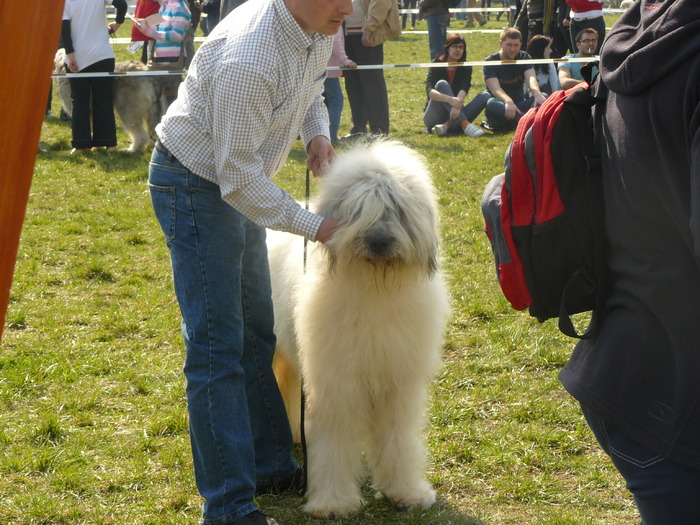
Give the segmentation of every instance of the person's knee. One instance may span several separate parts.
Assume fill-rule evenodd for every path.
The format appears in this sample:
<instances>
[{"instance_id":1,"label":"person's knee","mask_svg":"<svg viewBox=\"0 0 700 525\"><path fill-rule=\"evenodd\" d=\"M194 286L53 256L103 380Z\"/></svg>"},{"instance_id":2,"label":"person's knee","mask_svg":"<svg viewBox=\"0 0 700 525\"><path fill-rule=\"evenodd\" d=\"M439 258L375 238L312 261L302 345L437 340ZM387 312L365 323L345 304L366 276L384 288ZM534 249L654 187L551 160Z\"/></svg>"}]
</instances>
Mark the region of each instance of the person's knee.
<instances>
[{"instance_id":1,"label":"person's knee","mask_svg":"<svg viewBox=\"0 0 700 525\"><path fill-rule=\"evenodd\" d=\"M446 80L442 79L435 84L435 89L439 92L444 94L448 94L452 95L452 90L450 85Z\"/></svg>"},{"instance_id":2,"label":"person's knee","mask_svg":"<svg viewBox=\"0 0 700 525\"><path fill-rule=\"evenodd\" d=\"M503 118L505 115L505 105L499 100L492 96L486 103L485 112L487 117L490 116L499 118Z\"/></svg>"}]
</instances>

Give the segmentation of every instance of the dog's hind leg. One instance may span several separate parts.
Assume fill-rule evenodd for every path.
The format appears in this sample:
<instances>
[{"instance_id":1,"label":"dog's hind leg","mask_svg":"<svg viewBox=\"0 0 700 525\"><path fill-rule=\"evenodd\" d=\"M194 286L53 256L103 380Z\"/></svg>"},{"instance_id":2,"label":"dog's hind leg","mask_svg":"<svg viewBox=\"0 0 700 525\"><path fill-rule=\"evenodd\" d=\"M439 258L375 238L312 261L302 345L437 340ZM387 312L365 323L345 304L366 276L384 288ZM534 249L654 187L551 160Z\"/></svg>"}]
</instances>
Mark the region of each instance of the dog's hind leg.
<instances>
[{"instance_id":1,"label":"dog's hind leg","mask_svg":"<svg viewBox=\"0 0 700 525\"><path fill-rule=\"evenodd\" d=\"M423 411L427 401L427 393L425 387L412 384L408 381L407 386L384 393L383 399L375 403L373 433L370 460L373 473L373 485L390 500L403 508L422 507L429 508L435 501L435 492L425 477L427 455L422 437L424 417Z\"/></svg>"},{"instance_id":2,"label":"dog's hind leg","mask_svg":"<svg viewBox=\"0 0 700 525\"><path fill-rule=\"evenodd\" d=\"M128 133L132 141L132 143L126 151L131 152L143 151L147 145L150 139L149 135L145 130L143 121L137 122L128 122L122 119L125 131Z\"/></svg>"},{"instance_id":3,"label":"dog's hind leg","mask_svg":"<svg viewBox=\"0 0 700 525\"><path fill-rule=\"evenodd\" d=\"M285 405L294 441L297 443L301 442L300 418L301 406L301 381L298 373L295 368L289 361L285 354L278 349L273 357L273 368Z\"/></svg>"},{"instance_id":4,"label":"dog's hind leg","mask_svg":"<svg viewBox=\"0 0 700 525\"><path fill-rule=\"evenodd\" d=\"M162 91L162 84L156 79L152 79L151 85L152 87L154 98L148 110L146 118L146 126L149 136L148 146L154 146L157 136L155 129L160 122L163 115L167 109L167 101Z\"/></svg>"}]
</instances>

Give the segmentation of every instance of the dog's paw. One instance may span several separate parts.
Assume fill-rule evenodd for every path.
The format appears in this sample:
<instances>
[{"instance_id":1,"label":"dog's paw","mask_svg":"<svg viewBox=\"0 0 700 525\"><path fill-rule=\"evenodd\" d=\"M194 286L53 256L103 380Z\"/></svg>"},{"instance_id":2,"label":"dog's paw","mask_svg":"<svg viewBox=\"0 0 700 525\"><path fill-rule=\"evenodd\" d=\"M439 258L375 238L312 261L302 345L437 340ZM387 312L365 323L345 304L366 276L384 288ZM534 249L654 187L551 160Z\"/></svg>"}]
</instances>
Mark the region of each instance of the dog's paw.
<instances>
[{"instance_id":1,"label":"dog's paw","mask_svg":"<svg viewBox=\"0 0 700 525\"><path fill-rule=\"evenodd\" d=\"M339 519L344 518L355 512L361 508L363 504L362 498L358 498L349 500L334 500L328 501L321 498L310 498L308 502L304 505L303 510L307 513L317 518L330 519Z\"/></svg>"},{"instance_id":2,"label":"dog's paw","mask_svg":"<svg viewBox=\"0 0 700 525\"><path fill-rule=\"evenodd\" d=\"M436 502L436 492L426 483L424 487L419 487L411 490L391 491L384 492L384 496L402 509L421 508L429 508Z\"/></svg>"}]
</instances>

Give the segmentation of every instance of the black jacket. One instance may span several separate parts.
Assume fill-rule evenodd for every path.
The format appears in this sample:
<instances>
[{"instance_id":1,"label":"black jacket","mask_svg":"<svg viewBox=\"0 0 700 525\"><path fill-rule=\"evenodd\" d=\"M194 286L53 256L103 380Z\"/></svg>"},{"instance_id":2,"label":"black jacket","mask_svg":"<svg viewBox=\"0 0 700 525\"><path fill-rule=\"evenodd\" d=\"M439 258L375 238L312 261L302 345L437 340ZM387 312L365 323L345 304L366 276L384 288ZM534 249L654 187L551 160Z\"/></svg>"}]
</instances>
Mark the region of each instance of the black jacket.
<instances>
[{"instance_id":1,"label":"black jacket","mask_svg":"<svg viewBox=\"0 0 700 525\"><path fill-rule=\"evenodd\" d=\"M454 78L450 85L455 96L462 90L468 93L471 85L472 71L472 66L461 66L456 68ZM446 80L449 84L449 75L446 67L430 67L425 83L426 85L426 94L428 94L435 86L439 80ZM433 62L440 62L434 58Z\"/></svg>"},{"instance_id":2,"label":"black jacket","mask_svg":"<svg viewBox=\"0 0 700 525\"><path fill-rule=\"evenodd\" d=\"M418 4L419 16L420 20L426 18L424 17L444 14L449 14L449 9L445 3L441 0L420 0Z\"/></svg>"},{"instance_id":3,"label":"black jacket","mask_svg":"<svg viewBox=\"0 0 700 525\"><path fill-rule=\"evenodd\" d=\"M601 54L601 76L609 90L602 127L602 147L606 230L609 240L608 265L614 280L597 338L579 343L559 378L572 395L612 425L660 455L700 470L700 3L696 0L638 0L625 12L605 40Z\"/></svg>"}]
</instances>

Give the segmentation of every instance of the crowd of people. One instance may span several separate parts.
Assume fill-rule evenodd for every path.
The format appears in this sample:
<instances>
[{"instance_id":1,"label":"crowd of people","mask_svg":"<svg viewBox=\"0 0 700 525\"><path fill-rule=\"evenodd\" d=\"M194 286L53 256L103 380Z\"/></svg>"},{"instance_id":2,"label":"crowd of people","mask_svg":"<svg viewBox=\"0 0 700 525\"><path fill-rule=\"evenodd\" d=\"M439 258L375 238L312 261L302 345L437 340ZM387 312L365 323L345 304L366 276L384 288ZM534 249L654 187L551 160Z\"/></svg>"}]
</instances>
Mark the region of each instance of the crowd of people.
<instances>
[{"instance_id":1,"label":"crowd of people","mask_svg":"<svg viewBox=\"0 0 700 525\"><path fill-rule=\"evenodd\" d=\"M426 80L427 99L423 117L426 131L442 136L459 133L475 138L483 135L485 130L500 132L512 130L520 117L530 106L540 104L547 95L560 88L568 88L582 80L579 61L556 66L552 63L526 67L522 65L483 67L486 89L465 102L472 83L472 67L456 66L430 68ZM325 85L324 97L330 116L330 135L333 143L340 143L338 132L344 101L341 78L344 82L352 116L347 138L363 134L388 135L390 126L388 94L383 69L363 69L356 66L382 65L384 61L383 42L399 35L407 20L407 14L400 16L398 8L404 5L393 0L353 0L353 10L335 36L335 44ZM189 64L194 53L193 38L200 21L203 32L208 36L225 15L244 1L198 0L137 0L133 20L130 51L134 52L141 48L141 61L151 69L181 70ZM509 28L501 34L498 51L483 60L489 61L558 57L557 36L548 36L557 32L556 17L562 10L576 18L575 1L570 10L546 0L538 2L526 1L520 6L518 19L522 26ZM116 135L111 100L114 79L109 78L91 80L71 79L76 115L73 120L73 152L81 152L116 147ZM451 16L444 0L420 0L416 5L421 14L410 14L425 19L429 31L428 48L433 63L467 61L467 42L458 34L445 35ZM83 28L88 27L83 20L71 21L86 0L69 0L66 4L62 40L72 45L71 31L77 34L78 48L86 45ZM598 29L584 26L573 38L576 52L564 58L594 57L601 44ZM182 77L174 75L160 77L169 104L174 102ZM99 41L108 54L109 42L101 28L99 7L92 15L99 23L91 22L91 40ZM117 6L117 20L124 21L125 0L104 0L104 4ZM90 64L90 71L114 71L112 51L111 64ZM464 18L471 26L475 16L480 26L487 20L479 13L467 13ZM96 97L86 97L82 87L91 84L100 87ZM68 72L89 71L84 66L76 68L67 62L73 54L67 53L66 66ZM533 34L525 46L524 34L540 29L546 34ZM109 25L111 33L118 29L120 21ZM475 121L483 111L484 117L480 127ZM88 130L97 135L96 139L87 136ZM102 131L103 121L108 131ZM87 108L88 100L94 107ZM107 139L98 135L109 134Z\"/></svg>"},{"instance_id":2,"label":"crowd of people","mask_svg":"<svg viewBox=\"0 0 700 525\"><path fill-rule=\"evenodd\" d=\"M521 62L530 59L546 59L552 56L553 39L542 35L535 35L529 40L526 51L522 49L523 42L521 32L515 27L502 30L499 40L499 50L485 58L484 62L499 62L498 66L484 65L483 72L486 89L477 95L465 106L464 101L470 88L472 70L471 66L451 66L430 68L426 80L428 101L422 118L427 130L439 136L462 131L468 137L478 137L484 134L473 122L483 110L485 119L480 126L497 134L514 130L521 116L532 107L541 105L547 96L558 89L572 87L584 80L581 71L582 62L563 62L558 72L554 62L533 65ZM456 32L447 38L444 51L434 62L466 62L466 41ZM595 58L591 51L598 45L597 32L592 28L584 28L575 37L579 52L565 58ZM514 62L503 65L502 61Z\"/></svg>"}]
</instances>

